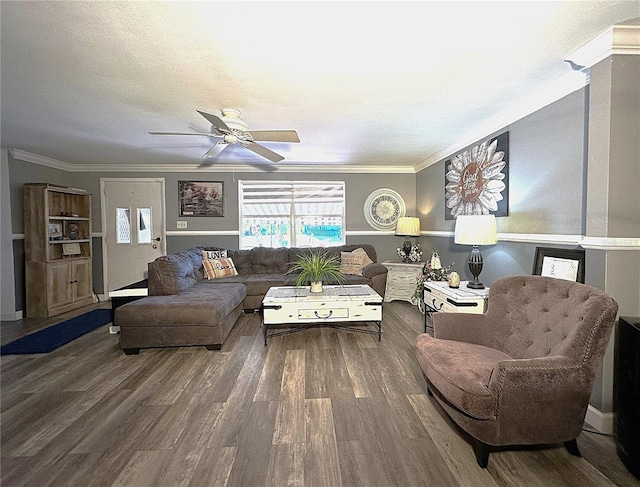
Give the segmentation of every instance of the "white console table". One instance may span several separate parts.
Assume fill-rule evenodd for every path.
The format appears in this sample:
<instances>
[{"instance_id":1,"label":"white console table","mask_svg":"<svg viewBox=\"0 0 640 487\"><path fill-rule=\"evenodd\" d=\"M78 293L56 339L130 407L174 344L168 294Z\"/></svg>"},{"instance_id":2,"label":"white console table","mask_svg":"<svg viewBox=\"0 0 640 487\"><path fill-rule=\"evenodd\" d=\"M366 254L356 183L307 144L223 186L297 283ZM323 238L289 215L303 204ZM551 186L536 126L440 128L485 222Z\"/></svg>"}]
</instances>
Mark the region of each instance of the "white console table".
<instances>
[{"instance_id":1,"label":"white console table","mask_svg":"<svg viewBox=\"0 0 640 487\"><path fill-rule=\"evenodd\" d=\"M423 300L425 311L425 317L424 321L425 333L427 332L427 318L436 312L465 313L481 314L487 311L489 288L480 289L472 289L467 287L469 281L461 281L459 288L450 288L447 281L430 281L425 283L424 288Z\"/></svg>"}]
</instances>

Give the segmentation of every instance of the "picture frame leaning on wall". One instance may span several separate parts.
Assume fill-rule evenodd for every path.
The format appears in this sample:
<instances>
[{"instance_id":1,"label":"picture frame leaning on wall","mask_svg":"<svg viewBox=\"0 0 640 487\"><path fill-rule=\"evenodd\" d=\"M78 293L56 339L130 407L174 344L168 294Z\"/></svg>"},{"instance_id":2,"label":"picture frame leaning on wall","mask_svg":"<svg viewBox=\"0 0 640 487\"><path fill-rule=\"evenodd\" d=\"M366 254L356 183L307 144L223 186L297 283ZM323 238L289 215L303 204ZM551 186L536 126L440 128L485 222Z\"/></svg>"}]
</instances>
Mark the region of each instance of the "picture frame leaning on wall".
<instances>
[{"instance_id":1,"label":"picture frame leaning on wall","mask_svg":"<svg viewBox=\"0 0 640 487\"><path fill-rule=\"evenodd\" d=\"M585 251L582 249L564 249L544 247L536 247L533 270L532 274L559 278L581 283L585 283Z\"/></svg>"}]
</instances>

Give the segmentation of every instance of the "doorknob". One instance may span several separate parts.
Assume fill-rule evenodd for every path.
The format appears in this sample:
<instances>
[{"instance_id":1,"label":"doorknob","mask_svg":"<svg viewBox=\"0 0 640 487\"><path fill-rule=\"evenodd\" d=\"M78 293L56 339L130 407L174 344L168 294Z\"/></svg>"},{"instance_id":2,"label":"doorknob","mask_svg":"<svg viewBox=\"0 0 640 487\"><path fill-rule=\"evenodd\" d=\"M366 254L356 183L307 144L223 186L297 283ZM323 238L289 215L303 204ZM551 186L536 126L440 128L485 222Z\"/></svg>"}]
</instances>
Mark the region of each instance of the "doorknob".
<instances>
[{"instance_id":1,"label":"doorknob","mask_svg":"<svg viewBox=\"0 0 640 487\"><path fill-rule=\"evenodd\" d=\"M162 240L160 239L162 238L158 237L154 239L155 241L159 242Z\"/></svg>"}]
</instances>

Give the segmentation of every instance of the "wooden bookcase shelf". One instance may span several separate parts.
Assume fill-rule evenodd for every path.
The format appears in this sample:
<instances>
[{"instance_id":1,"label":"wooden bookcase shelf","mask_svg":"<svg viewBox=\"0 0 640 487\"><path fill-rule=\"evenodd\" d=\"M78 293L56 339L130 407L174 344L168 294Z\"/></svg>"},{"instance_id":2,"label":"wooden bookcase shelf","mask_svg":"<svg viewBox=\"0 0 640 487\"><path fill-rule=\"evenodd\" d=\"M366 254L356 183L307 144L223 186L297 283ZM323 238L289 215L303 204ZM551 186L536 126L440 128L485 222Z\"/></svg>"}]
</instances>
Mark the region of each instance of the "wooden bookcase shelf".
<instances>
[{"instance_id":1,"label":"wooden bookcase shelf","mask_svg":"<svg viewBox=\"0 0 640 487\"><path fill-rule=\"evenodd\" d=\"M69 188L47 184L25 184L24 189L24 222L25 244L27 317L51 317L93 303L91 220L91 194L81 189Z\"/></svg>"}]
</instances>

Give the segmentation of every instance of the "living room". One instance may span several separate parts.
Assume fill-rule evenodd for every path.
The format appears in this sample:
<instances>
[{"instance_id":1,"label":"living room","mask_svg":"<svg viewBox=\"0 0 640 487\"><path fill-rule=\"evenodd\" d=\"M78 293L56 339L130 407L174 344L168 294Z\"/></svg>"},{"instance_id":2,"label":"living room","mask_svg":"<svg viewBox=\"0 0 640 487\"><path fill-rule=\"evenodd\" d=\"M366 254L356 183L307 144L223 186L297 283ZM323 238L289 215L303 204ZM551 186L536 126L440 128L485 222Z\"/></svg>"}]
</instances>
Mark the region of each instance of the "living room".
<instances>
[{"instance_id":1,"label":"living room","mask_svg":"<svg viewBox=\"0 0 640 487\"><path fill-rule=\"evenodd\" d=\"M453 243L454 220L446 219L445 178L447 163L455 154L508 132L508 215L497 218L499 243L482 249L484 260L482 279L488 285L503 276L532 274L537 246L586 250L585 282L612 295L620 304L620 315L640 316L640 243L640 204L635 196L640 185L638 134L638 56L615 55L606 58L613 65L597 61L584 78L582 87L556 92L535 105L510 107L491 127L451 142L447 150L411 167L333 167L328 165L282 168L275 171L253 170L245 166L234 168L213 167L206 170L171 168L160 163L159 170L135 163L108 168L90 162L79 167L57 158L55 154L35 154L16 146L6 146L3 139L2 160L2 221L11 231L2 233L2 323L20 318L25 307L22 190L25 183L44 182L85 189L93 194L93 278L95 294L104 297L100 190L101 178L163 178L166 191L166 251L171 253L197 246L238 248L238 180L344 180L346 192L346 244L369 243L377 248L379 261L399 259L395 251L403 241L391 231L378 231L369 225L362 211L368 196L377 189L388 188L400 193L406 204L406 215L420 217L421 231L416 241L422 246L424 261L432 251L438 251L443 263L455 263L455 270L465 278L470 277L465 265L470 247ZM223 181L225 192L225 211L223 217L201 218L179 216L178 183L184 181ZM613 340L591 395L591 424L604 432L611 431L613 423ZM187 220L187 229L177 228L178 220ZM398 305L400 316L410 312Z\"/></svg>"}]
</instances>

